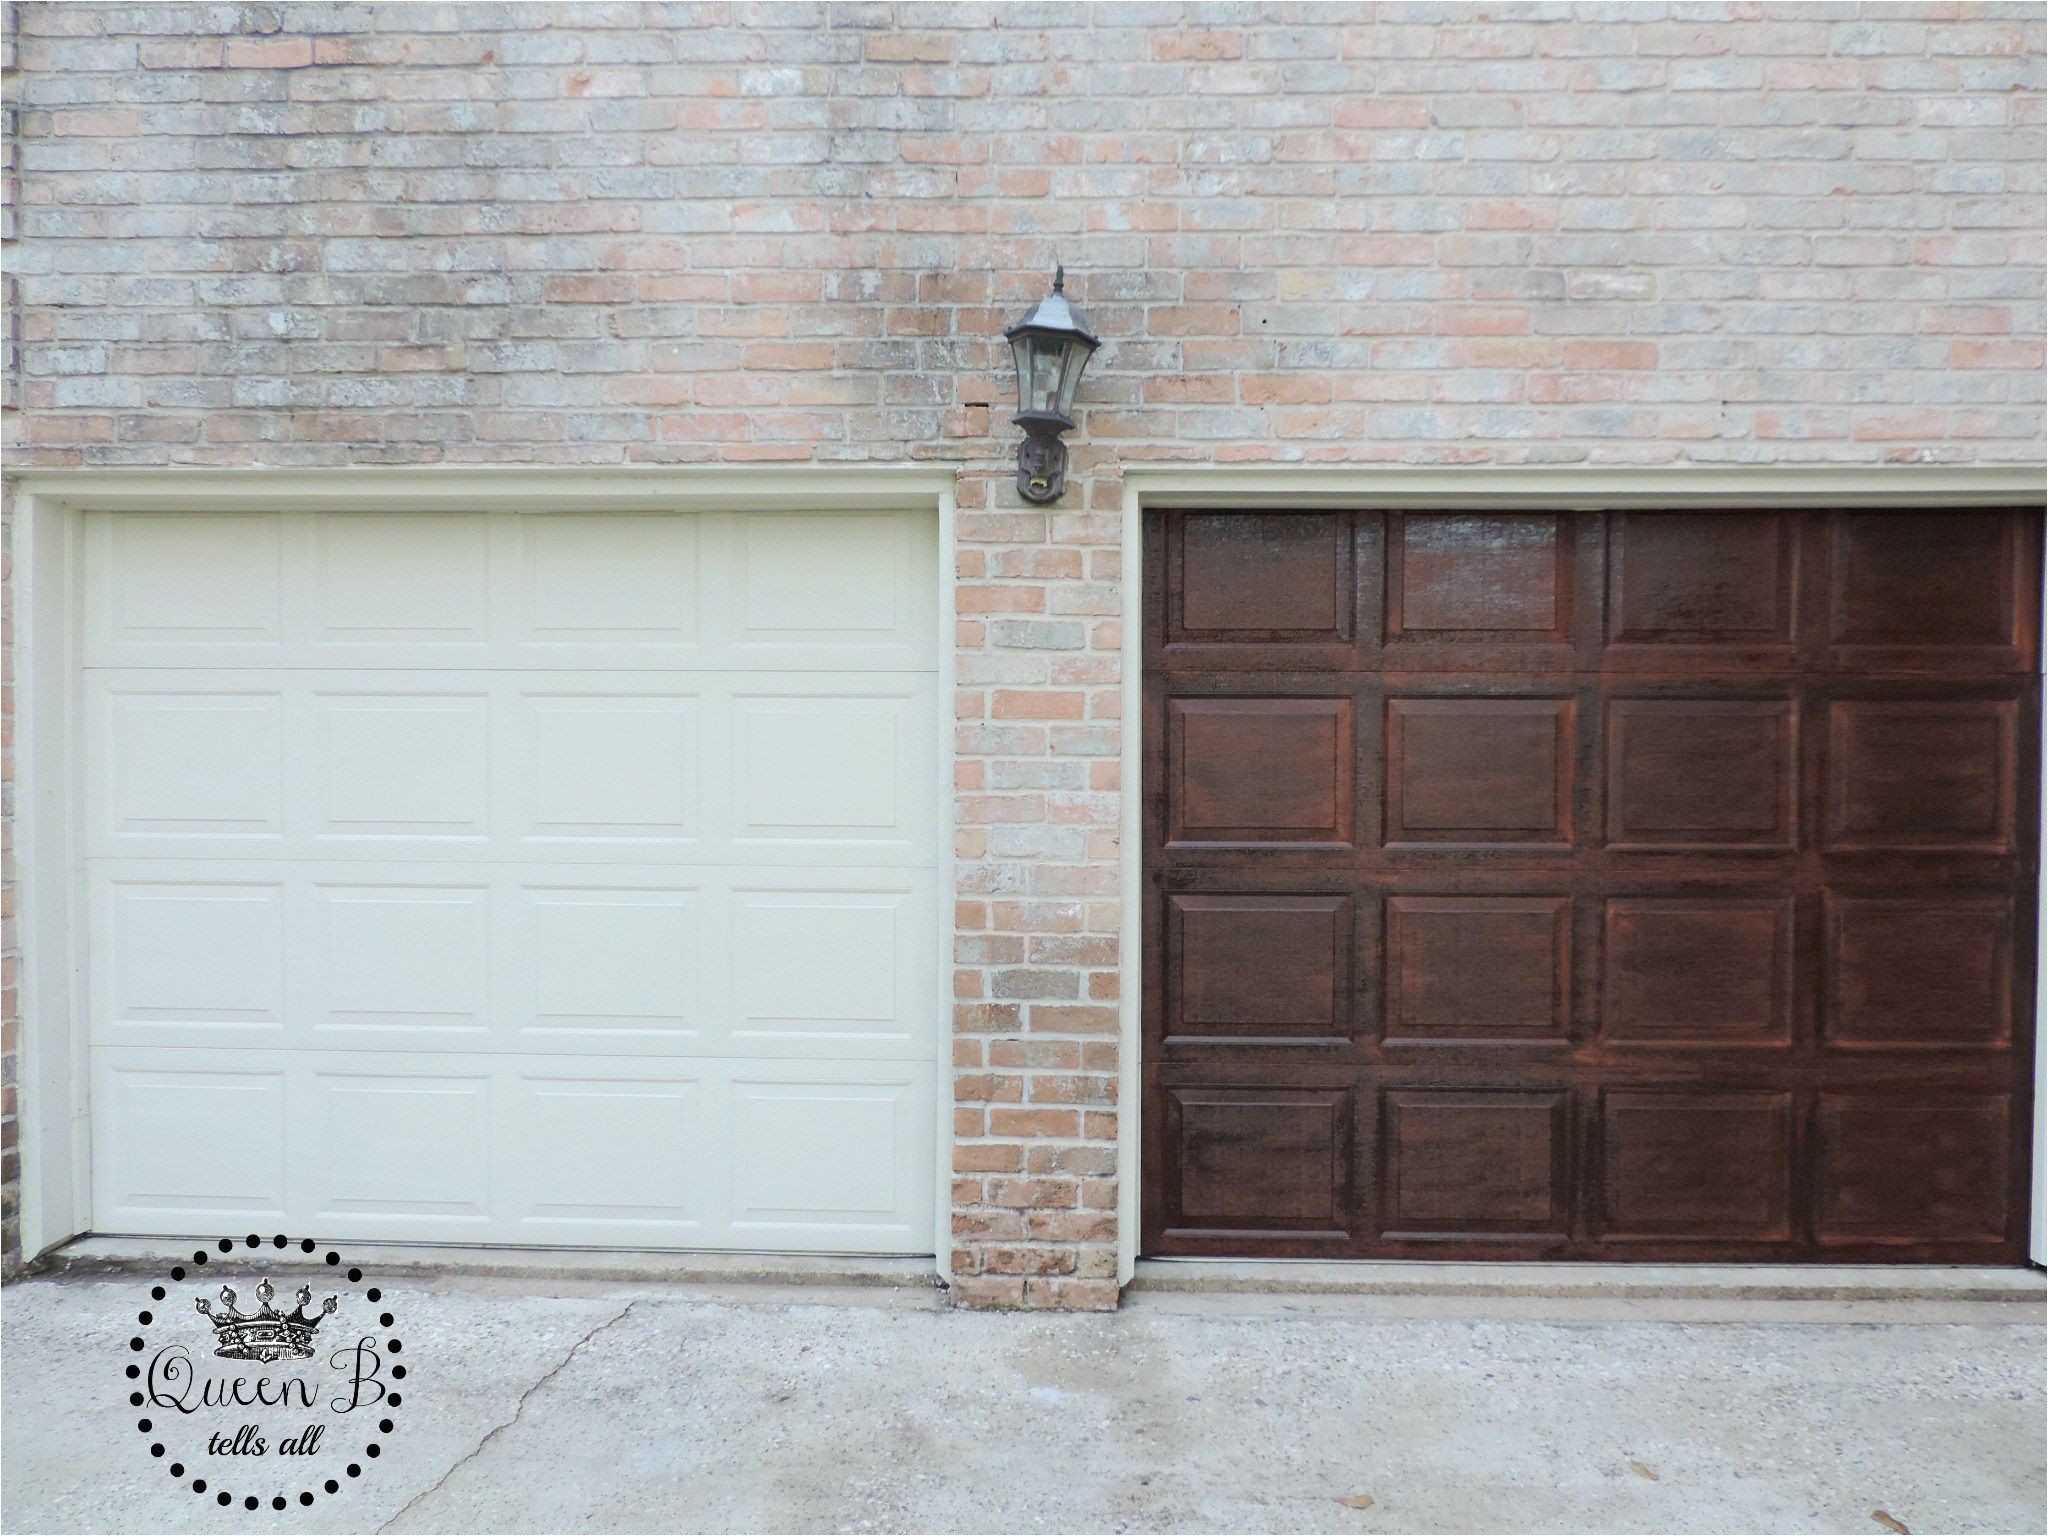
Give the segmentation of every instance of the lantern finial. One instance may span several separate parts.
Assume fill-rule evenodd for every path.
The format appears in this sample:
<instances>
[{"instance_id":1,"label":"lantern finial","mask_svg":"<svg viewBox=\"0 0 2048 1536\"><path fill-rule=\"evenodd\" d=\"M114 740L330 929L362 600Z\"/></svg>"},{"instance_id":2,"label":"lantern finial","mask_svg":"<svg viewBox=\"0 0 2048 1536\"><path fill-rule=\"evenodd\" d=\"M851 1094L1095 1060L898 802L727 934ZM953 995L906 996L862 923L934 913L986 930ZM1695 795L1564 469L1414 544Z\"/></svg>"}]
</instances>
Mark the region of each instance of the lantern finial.
<instances>
[{"instance_id":1,"label":"lantern finial","mask_svg":"<svg viewBox=\"0 0 2048 1536\"><path fill-rule=\"evenodd\" d=\"M1056 268L1056 274L1053 289L1054 293L1063 293L1064 283L1064 270L1063 263L1057 263Z\"/></svg>"}]
</instances>

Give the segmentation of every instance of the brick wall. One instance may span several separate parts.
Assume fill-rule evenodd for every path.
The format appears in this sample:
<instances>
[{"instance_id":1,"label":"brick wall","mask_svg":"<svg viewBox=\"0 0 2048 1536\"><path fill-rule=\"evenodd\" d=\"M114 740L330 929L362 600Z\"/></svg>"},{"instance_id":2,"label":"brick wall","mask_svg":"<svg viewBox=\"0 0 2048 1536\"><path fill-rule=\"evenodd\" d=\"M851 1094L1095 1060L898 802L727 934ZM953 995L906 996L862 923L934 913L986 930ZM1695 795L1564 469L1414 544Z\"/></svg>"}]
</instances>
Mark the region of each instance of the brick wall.
<instances>
[{"instance_id":1,"label":"brick wall","mask_svg":"<svg viewBox=\"0 0 2048 1536\"><path fill-rule=\"evenodd\" d=\"M20 337L6 426L15 465L944 461L960 466L956 1295L975 1303L1114 1304L1120 465L1129 462L1968 462L2041 456L2043 22L2037 5L493 4L19 5L18 237L6 251ZM1056 259L1105 344L1089 373L1068 498L1048 512L1015 500L1002 326L1039 294Z\"/></svg>"},{"instance_id":2,"label":"brick wall","mask_svg":"<svg viewBox=\"0 0 2048 1536\"><path fill-rule=\"evenodd\" d=\"M7 595L0 603L0 1279L13 1274L22 1260L20 1222L21 1173L18 1106L21 1019L18 986L20 959L15 918L16 887L13 837L15 804L12 501L8 486L0 483L0 591ZM16 453L20 374L17 334L18 281L11 269L18 231L17 42L18 6L7 0L0 4L0 445L11 459Z\"/></svg>"}]
</instances>

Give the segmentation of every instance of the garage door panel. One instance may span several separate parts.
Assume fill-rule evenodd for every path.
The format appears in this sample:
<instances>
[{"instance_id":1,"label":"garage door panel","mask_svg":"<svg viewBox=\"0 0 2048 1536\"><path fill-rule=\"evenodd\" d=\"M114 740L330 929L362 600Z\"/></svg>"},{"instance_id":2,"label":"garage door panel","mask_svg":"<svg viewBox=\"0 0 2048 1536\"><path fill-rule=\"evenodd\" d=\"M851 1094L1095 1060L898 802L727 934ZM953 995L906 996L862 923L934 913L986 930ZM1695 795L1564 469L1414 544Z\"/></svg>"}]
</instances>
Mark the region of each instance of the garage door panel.
<instances>
[{"instance_id":1,"label":"garage door panel","mask_svg":"<svg viewBox=\"0 0 2048 1536\"><path fill-rule=\"evenodd\" d=\"M284 521L275 514L198 514L89 517L84 541L88 605L85 635L87 665L119 665L129 659L151 660L169 648L198 662L233 664L278 656L285 641Z\"/></svg>"},{"instance_id":2,"label":"garage door panel","mask_svg":"<svg viewBox=\"0 0 2048 1536\"><path fill-rule=\"evenodd\" d=\"M1610 700L1606 723L1607 846L1617 850L1657 852L1725 851L1790 852L1798 832L1799 748L1798 702L1792 698L1627 698Z\"/></svg>"},{"instance_id":3,"label":"garage door panel","mask_svg":"<svg viewBox=\"0 0 2048 1536\"><path fill-rule=\"evenodd\" d=\"M487 1037L490 1029L492 892L487 884L391 884L321 880L309 883L307 936L312 948L311 995L303 1000L304 1015L315 1038L352 1035L389 1042L390 1034Z\"/></svg>"},{"instance_id":4,"label":"garage door panel","mask_svg":"<svg viewBox=\"0 0 2048 1536\"><path fill-rule=\"evenodd\" d=\"M614 881L582 886L531 886L513 882L503 893L510 912L501 920L500 935L510 943L501 972L507 979L503 1009L524 1050L544 1049L543 1037L554 1037L559 1049L636 1049L670 1054L701 1046L712 1017L704 979L721 942L703 889L635 889Z\"/></svg>"},{"instance_id":5,"label":"garage door panel","mask_svg":"<svg viewBox=\"0 0 2048 1536\"><path fill-rule=\"evenodd\" d=\"M361 838L477 841L488 836L490 814L489 699L482 693L380 691L373 693L343 693L314 687L307 698L314 718L311 758L313 837L321 841Z\"/></svg>"},{"instance_id":6,"label":"garage door panel","mask_svg":"<svg viewBox=\"0 0 2048 1536\"><path fill-rule=\"evenodd\" d=\"M2026 675L2038 605L2041 519L2030 513L1359 511L1280 514L1205 509L1148 513L1144 640L1145 1247L1166 1254L2000 1262L2023 1253L2033 1023L2039 683Z\"/></svg>"},{"instance_id":7,"label":"garage door panel","mask_svg":"<svg viewBox=\"0 0 2048 1536\"><path fill-rule=\"evenodd\" d=\"M1524 846L1551 852L1567 851L1575 839L1575 700L1564 698L1399 696L1386 699L1385 843L1390 846Z\"/></svg>"},{"instance_id":8,"label":"garage door panel","mask_svg":"<svg viewBox=\"0 0 2048 1536\"><path fill-rule=\"evenodd\" d=\"M1165 559L1175 572L1167 627L1168 645L1221 645L1283 649L1299 663L1305 647L1349 646L1356 632L1351 519L1345 514L1311 513L1275 515L1250 536L1244 517L1226 513L1185 516L1169 529Z\"/></svg>"},{"instance_id":9,"label":"garage door panel","mask_svg":"<svg viewBox=\"0 0 2048 1536\"><path fill-rule=\"evenodd\" d=\"M86 665L537 669L886 671L930 669L938 636L936 560L931 516L907 512L690 514L336 513L95 515L88 519Z\"/></svg>"},{"instance_id":10,"label":"garage door panel","mask_svg":"<svg viewBox=\"0 0 2048 1536\"><path fill-rule=\"evenodd\" d=\"M1572 525L1553 513L1414 512L1394 514L1389 525L1386 628L1388 639L1457 640L1534 644L1561 641L1569 632L1572 595L1568 554Z\"/></svg>"},{"instance_id":11,"label":"garage door panel","mask_svg":"<svg viewBox=\"0 0 2048 1536\"><path fill-rule=\"evenodd\" d=\"M244 1216L358 1238L931 1252L937 1043L944 1037L944 775L939 762L935 527L918 514L630 516L296 514L88 521L87 828L96 1223L107 1231L204 1232ZM238 1172L184 1146L196 1134L246 1163Z\"/></svg>"},{"instance_id":12,"label":"garage door panel","mask_svg":"<svg viewBox=\"0 0 2048 1536\"><path fill-rule=\"evenodd\" d=\"M1168 702L1168 789L1173 843L1182 844L1290 844L1339 849L1354 842L1354 702L1347 698L1268 697L1175 699Z\"/></svg>"},{"instance_id":13,"label":"garage door panel","mask_svg":"<svg viewBox=\"0 0 2048 1536\"><path fill-rule=\"evenodd\" d=\"M1903 1093L1822 1093L1816 1105L1815 1221L1822 1244L1993 1243L2007 1235L2011 1222L2007 1191L2012 1155L2009 1096L2002 1094L1926 1094L1910 1091Z\"/></svg>"},{"instance_id":14,"label":"garage door panel","mask_svg":"<svg viewBox=\"0 0 2048 1536\"><path fill-rule=\"evenodd\" d=\"M529 860L809 864L929 862L938 817L937 686L934 674L689 673L130 668L88 672L89 851L98 856L476 861Z\"/></svg>"},{"instance_id":15,"label":"garage door panel","mask_svg":"<svg viewBox=\"0 0 2048 1536\"><path fill-rule=\"evenodd\" d=\"M322 1231L338 1219L357 1214L393 1220L433 1218L435 1231L483 1230L489 1224L491 1083L488 1077L321 1071L311 1077L319 1154L308 1185L316 1223Z\"/></svg>"},{"instance_id":16,"label":"garage door panel","mask_svg":"<svg viewBox=\"0 0 2048 1536\"><path fill-rule=\"evenodd\" d=\"M527 516L511 520L519 574L513 617L513 641L527 664L614 667L642 664L664 669L700 666L710 647L701 584L708 579L700 555L701 519L658 516L586 514L573 517Z\"/></svg>"},{"instance_id":17,"label":"garage door panel","mask_svg":"<svg viewBox=\"0 0 2048 1536\"><path fill-rule=\"evenodd\" d=\"M724 597L724 644L729 666L746 669L814 668L822 661L833 669L912 667L928 654L937 621L935 569L923 520L912 517L760 513L737 518L725 530L733 549Z\"/></svg>"},{"instance_id":18,"label":"garage door panel","mask_svg":"<svg viewBox=\"0 0 2048 1536\"><path fill-rule=\"evenodd\" d=\"M909 922L919 916L904 894L772 890L753 888L734 892L735 929L731 949L735 1003L731 1030L736 1037L785 1042L858 1037L907 1043L909 1022L903 1018L905 941Z\"/></svg>"},{"instance_id":19,"label":"garage door panel","mask_svg":"<svg viewBox=\"0 0 2048 1536\"><path fill-rule=\"evenodd\" d=\"M1382 1236L1389 1240L1545 1241L1565 1236L1572 1222L1574 1197L1571 1176L1572 1093L1562 1089L1531 1091L1484 1087L1437 1090L1403 1089L1383 1095L1381 1114Z\"/></svg>"},{"instance_id":20,"label":"garage door panel","mask_svg":"<svg viewBox=\"0 0 2048 1536\"><path fill-rule=\"evenodd\" d=\"M2015 904L2008 893L1931 891L1914 894L1863 895L1828 893L1822 1025L1825 1042L1841 1050L1999 1048L2011 1043L2015 971Z\"/></svg>"},{"instance_id":21,"label":"garage door panel","mask_svg":"<svg viewBox=\"0 0 2048 1536\"><path fill-rule=\"evenodd\" d=\"M2016 833L2016 768L2018 704L2010 699L1951 699L1839 698L1830 703L1826 826L1830 848L1838 851L1893 850L2003 854L2011 851Z\"/></svg>"},{"instance_id":22,"label":"garage door panel","mask_svg":"<svg viewBox=\"0 0 2048 1536\"><path fill-rule=\"evenodd\" d=\"M422 1240L919 1253L931 1252L936 1086L930 1060L823 1062L701 1057L681 1067L648 1058L273 1051L238 1052L233 1067L210 1066L193 1051L98 1047L93 1051L96 1103L114 1111L94 1118L94 1167L99 1231L145 1235L203 1234L251 1219L320 1231L338 1240Z\"/></svg>"},{"instance_id":23,"label":"garage door panel","mask_svg":"<svg viewBox=\"0 0 2048 1536\"><path fill-rule=\"evenodd\" d=\"M1603 1091L1599 1105L1600 1213L1608 1238L1624 1240L1740 1236L1768 1243L1790 1240L1796 1100L1790 1091L1703 1091L1691 1087L1646 1085L1642 1088Z\"/></svg>"},{"instance_id":24,"label":"garage door panel","mask_svg":"<svg viewBox=\"0 0 2048 1536\"><path fill-rule=\"evenodd\" d=\"M231 1064L196 1061L190 1052L97 1051L93 1051L93 1180L96 1221L101 1230L140 1232L209 1232L227 1218L285 1219L289 1197L287 1134L294 1117L289 1113L287 1077L277 1057L239 1059Z\"/></svg>"},{"instance_id":25,"label":"garage door panel","mask_svg":"<svg viewBox=\"0 0 2048 1536\"><path fill-rule=\"evenodd\" d=\"M1620 513L1607 519L1608 600L1606 629L1611 648L1626 648L1622 661L1641 666L1684 663L1785 665L1796 642L1796 552L1801 520L1791 513L1764 512Z\"/></svg>"},{"instance_id":26,"label":"garage door panel","mask_svg":"<svg viewBox=\"0 0 2048 1536\"><path fill-rule=\"evenodd\" d=\"M605 693L595 680L576 692L558 684L545 691L523 690L512 703L514 741L510 745L506 798L514 835L525 844L635 844L672 855L683 845L701 841L705 834L705 702L700 695L681 693Z\"/></svg>"},{"instance_id":27,"label":"garage door panel","mask_svg":"<svg viewBox=\"0 0 2048 1536\"><path fill-rule=\"evenodd\" d=\"M757 1235L760 1247L784 1247L783 1232L865 1232L877 1237L925 1223L917 1198L924 1182L910 1165L930 1162L926 1152L933 1109L928 1072L908 1072L886 1063L827 1071L812 1065L758 1063L735 1069L730 1079L732 1184L729 1218L735 1231Z\"/></svg>"},{"instance_id":28,"label":"garage door panel","mask_svg":"<svg viewBox=\"0 0 2048 1536\"><path fill-rule=\"evenodd\" d=\"M930 732L921 728L921 702L910 693L825 696L820 693L764 692L737 694L732 698L731 839L748 849L763 843L901 845L913 842L922 806L903 761ZM816 771L820 761L832 764L829 775Z\"/></svg>"},{"instance_id":29,"label":"garage door panel","mask_svg":"<svg viewBox=\"0 0 2048 1536\"><path fill-rule=\"evenodd\" d=\"M1692 896L1624 896L1607 899L1604 907L1602 1024L1606 1042L1619 1046L1789 1047L1794 1031L1795 903L1787 897L1718 895Z\"/></svg>"},{"instance_id":30,"label":"garage door panel","mask_svg":"<svg viewBox=\"0 0 2048 1536\"><path fill-rule=\"evenodd\" d=\"M1566 1042L1572 1031L1572 901L1568 895L1499 896L1475 895L1391 895L1386 902L1385 1031L1388 1044L1499 1042L1525 1044Z\"/></svg>"},{"instance_id":31,"label":"garage door panel","mask_svg":"<svg viewBox=\"0 0 2048 1536\"><path fill-rule=\"evenodd\" d=\"M1357 1104L1346 1088L1288 1087L1243 1080L1200 1087L1170 1087L1159 1102L1162 1115L1158 1177L1164 1198L1160 1219L1167 1230L1207 1242L1253 1232L1327 1245L1348 1242L1352 1217Z\"/></svg>"},{"instance_id":32,"label":"garage door panel","mask_svg":"<svg viewBox=\"0 0 2048 1536\"><path fill-rule=\"evenodd\" d=\"M944 892L937 874L855 869L805 872L752 869L730 871L719 891L727 931L724 1003L713 1025L734 1051L756 1057L837 1061L886 1060L910 1055L917 1042L940 1038L946 1025L943 1001L931 984L931 935L940 931L946 917Z\"/></svg>"},{"instance_id":33,"label":"garage door panel","mask_svg":"<svg viewBox=\"0 0 2048 1536\"><path fill-rule=\"evenodd\" d=\"M2039 521L2002 512L1902 512L1831 514L1826 523L1827 560L1815 575L1825 584L1826 598L1817 615L1830 659L1845 670L2019 672L2032 668L2038 624Z\"/></svg>"},{"instance_id":34,"label":"garage door panel","mask_svg":"<svg viewBox=\"0 0 2048 1536\"><path fill-rule=\"evenodd\" d=\"M943 890L933 870L754 866L658 870L640 865L481 867L469 872L393 864L236 864L229 879L210 861L124 861L95 866L89 885L95 935L89 1000L94 1040L133 1045L293 1045L331 1050L552 1051L678 1056L730 1053L839 1060L895 1057L921 1050L943 1028L933 936L944 920Z\"/></svg>"},{"instance_id":35,"label":"garage door panel","mask_svg":"<svg viewBox=\"0 0 2048 1536\"><path fill-rule=\"evenodd\" d=\"M314 516L307 583L309 640L314 651L334 652L333 664L346 664L343 656L381 648L410 648L423 643L456 653L451 660L487 649L491 638L491 521L484 513L407 514L351 513Z\"/></svg>"},{"instance_id":36,"label":"garage door panel","mask_svg":"<svg viewBox=\"0 0 2048 1536\"><path fill-rule=\"evenodd\" d=\"M707 1174L722 1154L711 1128L711 1094L702 1080L669 1074L658 1080L531 1075L519 1077L515 1091L518 1109L506 1118L517 1130L505 1159L518 1169L514 1218L524 1232L567 1241L615 1241L628 1232L654 1243L707 1233L721 1222L715 1195L721 1179Z\"/></svg>"},{"instance_id":37,"label":"garage door panel","mask_svg":"<svg viewBox=\"0 0 2048 1536\"><path fill-rule=\"evenodd\" d=\"M184 685L143 686L136 679L88 683L88 778L96 794L87 832L101 846L118 842L145 852L171 852L209 845L241 855L274 856L282 850L285 831L284 767L288 706L281 692L252 679L243 681L192 679Z\"/></svg>"},{"instance_id":38,"label":"garage door panel","mask_svg":"<svg viewBox=\"0 0 2048 1536\"><path fill-rule=\"evenodd\" d=\"M1347 895L1237 893L1222 895L1183 894L1167 897L1163 1005L1168 1013L1164 1041L1168 1047L1233 1041L1319 1045L1344 1042L1370 1023L1358 1015L1365 998L1353 987L1354 947L1361 936L1353 904ZM1262 974L1270 965L1278 983Z\"/></svg>"},{"instance_id":39,"label":"garage door panel","mask_svg":"<svg viewBox=\"0 0 2048 1536\"><path fill-rule=\"evenodd\" d=\"M1389 672L1449 675L1470 671L1502 674L1569 673L1598 643L1601 554L1598 531L1571 516L1548 512L1470 511L1385 513L1383 540L1362 532L1360 549L1384 549L1382 650L1360 658Z\"/></svg>"},{"instance_id":40,"label":"garage door panel","mask_svg":"<svg viewBox=\"0 0 2048 1536\"><path fill-rule=\"evenodd\" d=\"M93 945L88 991L95 1003L95 1030L111 1030L133 1041L276 1041L284 1035L288 1019L286 974L287 890L282 880L226 880L205 866L188 879L162 876L146 867L134 876L96 881L91 889Z\"/></svg>"}]
</instances>

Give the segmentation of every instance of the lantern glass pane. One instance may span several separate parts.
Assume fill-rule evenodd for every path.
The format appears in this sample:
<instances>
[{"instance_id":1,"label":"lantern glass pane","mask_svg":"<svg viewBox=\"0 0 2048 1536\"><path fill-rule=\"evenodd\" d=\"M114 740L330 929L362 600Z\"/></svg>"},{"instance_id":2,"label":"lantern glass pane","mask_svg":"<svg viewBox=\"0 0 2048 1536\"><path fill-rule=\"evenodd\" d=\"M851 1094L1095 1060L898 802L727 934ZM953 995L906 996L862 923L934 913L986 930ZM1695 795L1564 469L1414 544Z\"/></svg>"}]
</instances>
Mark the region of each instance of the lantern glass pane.
<instances>
[{"instance_id":1,"label":"lantern glass pane","mask_svg":"<svg viewBox=\"0 0 2048 1536\"><path fill-rule=\"evenodd\" d=\"M1072 418L1075 398L1091 349L1078 339L1069 339L1063 346L1063 369L1058 392L1057 410L1062 417Z\"/></svg>"},{"instance_id":2,"label":"lantern glass pane","mask_svg":"<svg viewBox=\"0 0 2048 1536\"><path fill-rule=\"evenodd\" d=\"M1058 344L1043 337L1033 337L1031 346L1032 364L1032 382L1029 394L1029 409L1042 412L1056 410L1061 381L1061 350Z\"/></svg>"},{"instance_id":3,"label":"lantern glass pane","mask_svg":"<svg viewBox=\"0 0 2048 1536\"><path fill-rule=\"evenodd\" d=\"M1021 412L1030 410L1030 349L1028 337L1016 337L1011 342L1016 379L1018 400L1017 409Z\"/></svg>"}]
</instances>

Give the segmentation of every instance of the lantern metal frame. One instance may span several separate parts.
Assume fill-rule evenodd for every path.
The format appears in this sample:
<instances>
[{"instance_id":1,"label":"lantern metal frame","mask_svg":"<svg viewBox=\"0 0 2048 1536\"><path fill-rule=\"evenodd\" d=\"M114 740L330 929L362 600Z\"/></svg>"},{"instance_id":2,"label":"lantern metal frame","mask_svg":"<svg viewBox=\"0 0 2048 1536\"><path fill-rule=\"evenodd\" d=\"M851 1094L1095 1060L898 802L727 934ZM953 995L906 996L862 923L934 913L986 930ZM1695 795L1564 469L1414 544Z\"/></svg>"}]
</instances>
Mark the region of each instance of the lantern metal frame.
<instances>
[{"instance_id":1,"label":"lantern metal frame","mask_svg":"<svg viewBox=\"0 0 2048 1536\"><path fill-rule=\"evenodd\" d=\"M1087 363L1100 344L1064 294L1064 265L1057 268L1052 291L1003 334L1010 344L1017 374L1018 408L1012 420L1024 429L1026 439L1019 445L1016 484L1019 495L1028 503L1045 504L1058 500L1065 490L1068 451L1061 436L1074 427L1073 402Z\"/></svg>"}]
</instances>

